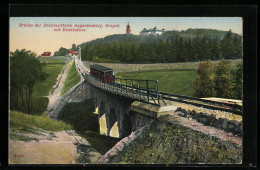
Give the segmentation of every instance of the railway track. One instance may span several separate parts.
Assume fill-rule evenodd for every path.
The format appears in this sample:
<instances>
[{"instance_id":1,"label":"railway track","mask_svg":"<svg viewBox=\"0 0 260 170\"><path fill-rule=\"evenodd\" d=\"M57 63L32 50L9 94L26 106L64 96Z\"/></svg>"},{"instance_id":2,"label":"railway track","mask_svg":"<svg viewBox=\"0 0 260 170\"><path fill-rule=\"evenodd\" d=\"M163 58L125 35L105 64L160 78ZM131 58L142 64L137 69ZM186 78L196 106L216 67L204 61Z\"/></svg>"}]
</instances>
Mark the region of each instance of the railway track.
<instances>
[{"instance_id":1,"label":"railway track","mask_svg":"<svg viewBox=\"0 0 260 170\"><path fill-rule=\"evenodd\" d=\"M174 94L162 92L159 93L161 94L163 99L187 104L195 106L209 109L214 110L218 110L227 112L243 116L242 109L243 111L242 106L232 103L221 102L209 100L198 98L193 97L185 96Z\"/></svg>"}]
</instances>

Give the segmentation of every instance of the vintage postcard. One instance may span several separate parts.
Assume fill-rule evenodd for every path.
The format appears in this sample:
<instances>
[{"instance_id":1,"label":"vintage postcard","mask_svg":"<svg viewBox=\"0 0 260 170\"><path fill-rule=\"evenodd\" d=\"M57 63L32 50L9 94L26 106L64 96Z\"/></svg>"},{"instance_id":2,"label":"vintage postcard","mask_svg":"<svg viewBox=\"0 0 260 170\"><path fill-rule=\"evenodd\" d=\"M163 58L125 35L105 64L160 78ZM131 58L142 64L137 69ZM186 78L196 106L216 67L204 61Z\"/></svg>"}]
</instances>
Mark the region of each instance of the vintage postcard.
<instances>
[{"instance_id":1,"label":"vintage postcard","mask_svg":"<svg viewBox=\"0 0 260 170\"><path fill-rule=\"evenodd\" d=\"M10 17L10 85L9 140L9 164L148 164L187 164L191 165L196 164L241 164L243 159L243 51L243 19L239 17Z\"/></svg>"}]
</instances>

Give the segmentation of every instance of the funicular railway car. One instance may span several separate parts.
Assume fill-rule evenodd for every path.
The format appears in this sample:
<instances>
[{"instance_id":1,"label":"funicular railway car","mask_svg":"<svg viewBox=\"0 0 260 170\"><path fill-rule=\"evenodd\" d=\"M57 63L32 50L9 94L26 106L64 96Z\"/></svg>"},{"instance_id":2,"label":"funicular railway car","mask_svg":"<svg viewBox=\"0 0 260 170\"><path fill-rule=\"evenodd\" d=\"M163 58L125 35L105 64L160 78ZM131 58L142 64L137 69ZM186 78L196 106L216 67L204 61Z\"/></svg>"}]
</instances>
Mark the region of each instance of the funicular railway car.
<instances>
[{"instance_id":1,"label":"funicular railway car","mask_svg":"<svg viewBox=\"0 0 260 170\"><path fill-rule=\"evenodd\" d=\"M90 74L96 78L104 82L114 82L115 80L115 75L114 70L111 69L97 64L93 64L91 65L90 66Z\"/></svg>"}]
</instances>

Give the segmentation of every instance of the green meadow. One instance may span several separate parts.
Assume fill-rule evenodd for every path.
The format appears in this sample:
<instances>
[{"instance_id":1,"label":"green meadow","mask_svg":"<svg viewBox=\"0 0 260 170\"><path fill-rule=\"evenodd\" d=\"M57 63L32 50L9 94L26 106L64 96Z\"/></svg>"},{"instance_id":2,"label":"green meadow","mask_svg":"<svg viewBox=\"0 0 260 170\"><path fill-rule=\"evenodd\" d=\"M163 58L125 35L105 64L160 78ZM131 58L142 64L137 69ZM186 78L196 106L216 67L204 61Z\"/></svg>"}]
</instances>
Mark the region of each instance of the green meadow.
<instances>
[{"instance_id":1,"label":"green meadow","mask_svg":"<svg viewBox=\"0 0 260 170\"><path fill-rule=\"evenodd\" d=\"M56 57L38 57L38 59L42 62L44 62L48 64L65 64L66 61L70 59L70 57L58 56L54 56Z\"/></svg>"},{"instance_id":2,"label":"green meadow","mask_svg":"<svg viewBox=\"0 0 260 170\"><path fill-rule=\"evenodd\" d=\"M121 72L117 73L117 77L120 78L136 79L143 80L158 80L159 82L159 91L164 92L172 93L189 96L193 96L194 95L193 82L197 75L197 71L195 70L154 70L156 71L152 71L132 72Z\"/></svg>"},{"instance_id":3,"label":"green meadow","mask_svg":"<svg viewBox=\"0 0 260 170\"><path fill-rule=\"evenodd\" d=\"M37 83L34 88L33 95L33 107L34 113L38 113L37 114L44 112L46 110L49 100L48 101L48 96L52 89L55 84L56 84L57 78L64 68L65 64L65 63L63 64L48 64L45 66L44 67L45 70L48 75L46 80L42 82Z\"/></svg>"}]
</instances>

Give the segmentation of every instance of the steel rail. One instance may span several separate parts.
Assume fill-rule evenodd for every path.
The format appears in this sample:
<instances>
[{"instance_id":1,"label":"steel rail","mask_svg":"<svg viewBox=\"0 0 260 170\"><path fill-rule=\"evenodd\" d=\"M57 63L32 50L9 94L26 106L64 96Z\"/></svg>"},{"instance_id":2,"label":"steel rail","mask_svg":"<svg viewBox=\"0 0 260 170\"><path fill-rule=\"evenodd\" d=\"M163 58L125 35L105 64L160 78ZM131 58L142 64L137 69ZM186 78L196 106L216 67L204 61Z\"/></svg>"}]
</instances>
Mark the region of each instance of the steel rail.
<instances>
[{"instance_id":1,"label":"steel rail","mask_svg":"<svg viewBox=\"0 0 260 170\"><path fill-rule=\"evenodd\" d=\"M238 111L237 107L234 107L234 105L226 103L219 102L202 99L197 98L193 97L179 95L171 94L172 93L159 92L162 94L162 98L166 100L175 101L179 102L193 105L199 107L201 107L214 110L218 110L232 113L238 115L243 115L242 110L242 106L240 111L239 109ZM194 101L205 102L203 103L197 103ZM224 107L230 107L228 108L222 108ZM176 98L171 98L173 97L178 97Z\"/></svg>"},{"instance_id":2,"label":"steel rail","mask_svg":"<svg viewBox=\"0 0 260 170\"><path fill-rule=\"evenodd\" d=\"M160 92L160 94L173 97L178 97L184 99L195 100L203 102L212 104L217 105L229 107L235 110L242 111L242 106L228 103L223 102L215 101L204 99L194 97L179 95L170 93Z\"/></svg>"}]
</instances>

